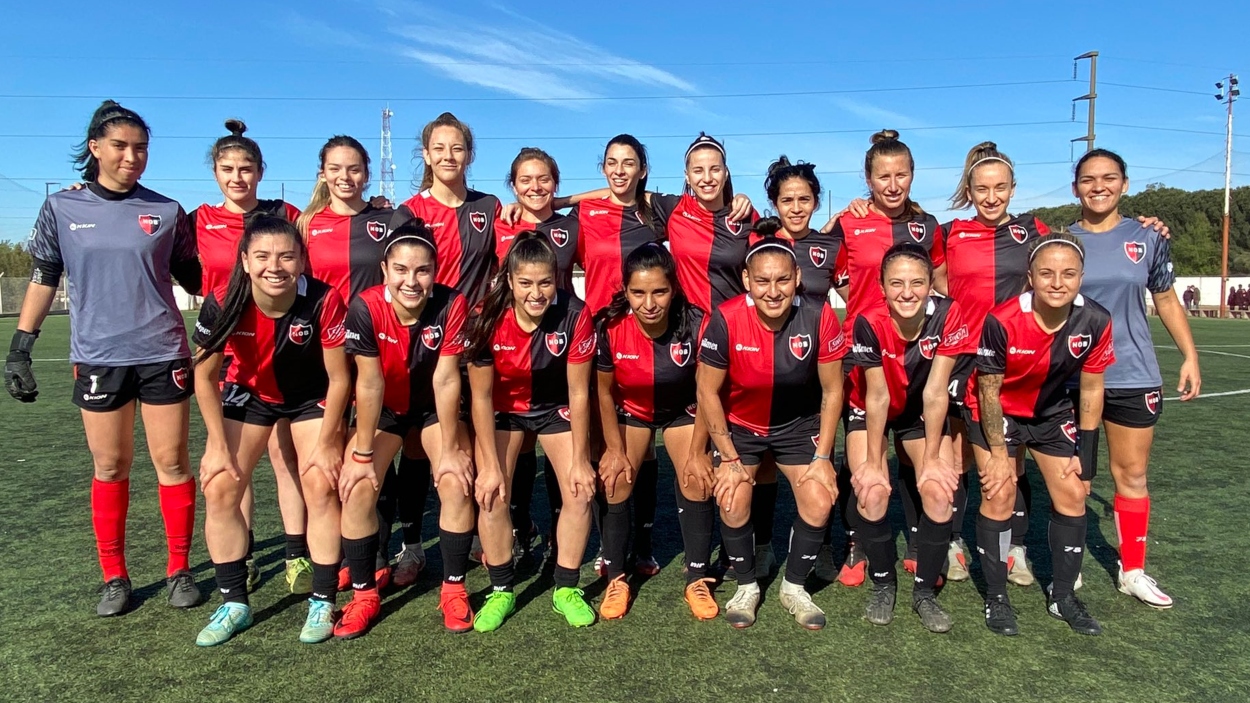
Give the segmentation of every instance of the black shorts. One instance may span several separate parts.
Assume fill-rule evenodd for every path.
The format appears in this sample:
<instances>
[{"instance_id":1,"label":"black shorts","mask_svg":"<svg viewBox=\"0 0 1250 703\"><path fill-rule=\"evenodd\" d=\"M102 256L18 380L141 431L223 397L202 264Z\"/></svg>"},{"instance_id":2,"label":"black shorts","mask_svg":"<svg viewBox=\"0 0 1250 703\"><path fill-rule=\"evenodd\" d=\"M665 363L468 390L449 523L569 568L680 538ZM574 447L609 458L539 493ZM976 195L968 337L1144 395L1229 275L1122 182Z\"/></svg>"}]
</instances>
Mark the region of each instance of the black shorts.
<instances>
[{"instance_id":1,"label":"black shorts","mask_svg":"<svg viewBox=\"0 0 1250 703\"><path fill-rule=\"evenodd\" d=\"M194 376L190 358L184 358L171 361L116 367L81 364L74 364L75 380L73 394L73 403L86 411L102 412L115 410L137 399L143 404L156 405L167 405L179 403L189 398L194 393Z\"/></svg>"},{"instance_id":2,"label":"black shorts","mask_svg":"<svg viewBox=\"0 0 1250 703\"><path fill-rule=\"evenodd\" d=\"M1066 411L1044 418L1017 418L1009 416L1004 416L1006 448L1009 456L1016 457L1022 447L1045 455L1066 458L1074 456L1076 451L1077 424L1074 412ZM969 416L966 420L968 440L976 446L988 451L989 446L979 422L973 422Z\"/></svg>"},{"instance_id":3,"label":"black shorts","mask_svg":"<svg viewBox=\"0 0 1250 703\"><path fill-rule=\"evenodd\" d=\"M325 399L310 400L299 403L272 404L265 401L249 390L236 384L228 383L222 389L223 415L226 419L247 424L271 427L281 420L288 420L293 423L323 418L325 409Z\"/></svg>"},{"instance_id":4,"label":"black shorts","mask_svg":"<svg viewBox=\"0 0 1250 703\"><path fill-rule=\"evenodd\" d=\"M695 405L692 404L683 411L678 413L656 418L652 421L643 420L618 408L618 422L628 426L645 428L662 432L668 429L693 425L695 420Z\"/></svg>"},{"instance_id":5,"label":"black shorts","mask_svg":"<svg viewBox=\"0 0 1250 703\"><path fill-rule=\"evenodd\" d=\"M962 419L962 409L966 404L966 396L970 377L975 369L975 355L960 355L956 360L951 372L948 390L950 401L948 408L948 416L955 419Z\"/></svg>"},{"instance_id":6,"label":"black shorts","mask_svg":"<svg viewBox=\"0 0 1250 703\"><path fill-rule=\"evenodd\" d=\"M732 441L743 465L750 466L759 466L767 454L771 454L777 464L788 465L809 465L818 445L820 422L820 416L816 415L795 422L766 436L762 436L740 426L729 423ZM719 465L720 458L718 453L714 453L714 462Z\"/></svg>"},{"instance_id":7,"label":"black shorts","mask_svg":"<svg viewBox=\"0 0 1250 703\"><path fill-rule=\"evenodd\" d=\"M1137 389L1105 389L1102 420L1130 428L1151 428L1155 426L1163 410L1163 397L1160 387ZM1069 389L1069 395L1075 407L1080 408L1079 388Z\"/></svg>"},{"instance_id":8,"label":"black shorts","mask_svg":"<svg viewBox=\"0 0 1250 703\"><path fill-rule=\"evenodd\" d=\"M495 430L500 431L520 431L543 435L557 434L571 431L570 415L568 407L562 407L558 409L535 415L523 415L512 413L496 412L495 417Z\"/></svg>"},{"instance_id":9,"label":"black shorts","mask_svg":"<svg viewBox=\"0 0 1250 703\"><path fill-rule=\"evenodd\" d=\"M893 433L896 439L902 441L908 441L925 438L925 424L923 418L918 414L912 413L902 415L886 422L885 432L887 436ZM844 427L847 434L857 431L867 431L865 411L847 404L843 420ZM949 435L949 425L944 422L943 435Z\"/></svg>"},{"instance_id":10,"label":"black shorts","mask_svg":"<svg viewBox=\"0 0 1250 703\"><path fill-rule=\"evenodd\" d=\"M399 415L383 406L377 425L377 430L401 437L405 439L413 428L423 429L438 424L438 417L436 412L421 412Z\"/></svg>"}]
</instances>

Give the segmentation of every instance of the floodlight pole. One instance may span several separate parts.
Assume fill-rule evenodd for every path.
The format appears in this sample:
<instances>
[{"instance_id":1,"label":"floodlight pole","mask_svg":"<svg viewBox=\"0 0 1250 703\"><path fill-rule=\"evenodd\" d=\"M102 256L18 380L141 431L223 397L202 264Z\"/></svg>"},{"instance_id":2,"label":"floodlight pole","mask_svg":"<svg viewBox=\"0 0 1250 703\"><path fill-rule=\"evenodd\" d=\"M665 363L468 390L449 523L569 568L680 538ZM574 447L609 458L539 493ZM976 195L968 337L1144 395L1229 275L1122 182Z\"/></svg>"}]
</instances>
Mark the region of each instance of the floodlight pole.
<instances>
[{"instance_id":1,"label":"floodlight pole","mask_svg":"<svg viewBox=\"0 0 1250 703\"><path fill-rule=\"evenodd\" d=\"M1233 127L1233 104L1239 95L1237 75L1231 74L1215 85L1221 91L1215 95L1216 99L1226 104L1226 147L1224 200L1222 230L1221 287L1219 305L1219 317L1223 320L1227 315L1227 293L1230 219L1231 183L1231 166Z\"/></svg>"}]
</instances>

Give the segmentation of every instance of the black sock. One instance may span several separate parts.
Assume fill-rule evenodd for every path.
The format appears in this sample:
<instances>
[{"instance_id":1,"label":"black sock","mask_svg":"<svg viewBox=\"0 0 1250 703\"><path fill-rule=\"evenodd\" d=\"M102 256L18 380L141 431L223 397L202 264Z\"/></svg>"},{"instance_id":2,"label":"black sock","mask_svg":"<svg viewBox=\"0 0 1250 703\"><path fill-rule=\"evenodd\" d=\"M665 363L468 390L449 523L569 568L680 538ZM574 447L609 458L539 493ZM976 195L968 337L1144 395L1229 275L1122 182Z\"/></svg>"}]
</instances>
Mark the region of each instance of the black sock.
<instances>
[{"instance_id":1,"label":"black sock","mask_svg":"<svg viewBox=\"0 0 1250 703\"><path fill-rule=\"evenodd\" d=\"M908 548L912 546L918 529L919 515L922 508L922 500L918 490L916 468L900 459L898 469L899 481L901 489L901 498L904 510L905 522L905 537Z\"/></svg>"},{"instance_id":2,"label":"black sock","mask_svg":"<svg viewBox=\"0 0 1250 703\"><path fill-rule=\"evenodd\" d=\"M395 467L392 463L387 469L379 495L376 508L379 526L378 533L378 557L389 561L389 545L397 510L398 480Z\"/></svg>"},{"instance_id":3,"label":"black sock","mask_svg":"<svg viewBox=\"0 0 1250 703\"><path fill-rule=\"evenodd\" d=\"M751 522L754 534L755 542L760 545L768 545L772 543L776 508L778 493L778 482L759 484L753 487L751 502Z\"/></svg>"},{"instance_id":4,"label":"black sock","mask_svg":"<svg viewBox=\"0 0 1250 703\"><path fill-rule=\"evenodd\" d=\"M886 516L877 521L870 521L861 517L862 523L858 530L857 535L867 558L869 574L875 584L895 583L897 579L896 567L897 549L892 530Z\"/></svg>"},{"instance_id":5,"label":"black sock","mask_svg":"<svg viewBox=\"0 0 1250 703\"><path fill-rule=\"evenodd\" d=\"M980 554L981 567L987 586L987 596L991 598L1001 595L1006 596L1007 572L1007 554L1011 540L1011 520L993 520L979 513L976 525L977 550Z\"/></svg>"},{"instance_id":6,"label":"black sock","mask_svg":"<svg viewBox=\"0 0 1250 703\"><path fill-rule=\"evenodd\" d=\"M791 529L789 548L785 568L785 580L792 584L803 585L814 563L818 552L821 546L821 539L826 530L822 527L815 527L808 524L800 517L796 516Z\"/></svg>"},{"instance_id":7,"label":"black sock","mask_svg":"<svg viewBox=\"0 0 1250 703\"><path fill-rule=\"evenodd\" d=\"M913 592L914 597L932 596L940 576L950 540L951 521L937 523L931 520L927 514L922 514L916 535L917 561Z\"/></svg>"},{"instance_id":8,"label":"black sock","mask_svg":"<svg viewBox=\"0 0 1250 703\"><path fill-rule=\"evenodd\" d=\"M1025 542L1025 536L1029 527L1029 516L1031 504L1032 490L1027 475L1020 477L1017 484L1017 489L1011 522L1012 528L1012 534L1011 545L1016 546L1023 546Z\"/></svg>"},{"instance_id":9,"label":"black sock","mask_svg":"<svg viewBox=\"0 0 1250 703\"><path fill-rule=\"evenodd\" d=\"M358 539L342 539L342 545L343 551L348 567L353 590L367 590L376 588L375 565L375 556L377 552L377 546L375 542L377 538L376 534Z\"/></svg>"},{"instance_id":10,"label":"black sock","mask_svg":"<svg viewBox=\"0 0 1250 703\"><path fill-rule=\"evenodd\" d=\"M753 524L749 520L744 526L735 528L722 524L721 532L724 548L728 555L737 577L738 585L749 585L756 582L754 556L755 542Z\"/></svg>"},{"instance_id":11,"label":"black sock","mask_svg":"<svg viewBox=\"0 0 1250 703\"><path fill-rule=\"evenodd\" d=\"M518 456L512 481L512 490L509 497L510 502L511 521L523 543L528 545L530 527L533 523L531 512L534 485L536 480L537 464L536 452L532 450L523 453Z\"/></svg>"},{"instance_id":12,"label":"black sock","mask_svg":"<svg viewBox=\"0 0 1250 703\"><path fill-rule=\"evenodd\" d=\"M711 543L715 517L715 506L712 498L705 501L692 501L684 497L675 479L674 489L678 511L678 520L683 540L686 575L686 583L689 584L705 577L711 556Z\"/></svg>"},{"instance_id":13,"label":"black sock","mask_svg":"<svg viewBox=\"0 0 1250 703\"><path fill-rule=\"evenodd\" d=\"M562 506L562 496L556 476L549 460L544 457L543 466L543 480L549 503L550 517L550 540L548 555L553 558L557 551L557 529L559 517Z\"/></svg>"},{"instance_id":14,"label":"black sock","mask_svg":"<svg viewBox=\"0 0 1250 703\"><path fill-rule=\"evenodd\" d=\"M397 511L405 545L420 545L422 541L422 523L431 483L431 464L429 458L413 459L401 455L396 475L397 483L396 495Z\"/></svg>"},{"instance_id":15,"label":"black sock","mask_svg":"<svg viewBox=\"0 0 1250 703\"><path fill-rule=\"evenodd\" d=\"M284 534L285 544L285 559L290 560L300 558L309 558L309 553L306 534Z\"/></svg>"},{"instance_id":16,"label":"black sock","mask_svg":"<svg viewBox=\"0 0 1250 703\"><path fill-rule=\"evenodd\" d=\"M337 593L338 575L340 564L320 564L313 562L313 584L311 599L323 601L331 603L335 603Z\"/></svg>"},{"instance_id":17,"label":"black sock","mask_svg":"<svg viewBox=\"0 0 1250 703\"><path fill-rule=\"evenodd\" d=\"M218 588L222 595L224 603L234 602L249 605L247 589L247 568L245 558L233 561L220 563L214 562L214 570Z\"/></svg>"},{"instance_id":18,"label":"black sock","mask_svg":"<svg viewBox=\"0 0 1250 703\"><path fill-rule=\"evenodd\" d=\"M579 569L565 567L557 564L554 570L553 577L554 585L558 588L568 587L571 588L577 588L580 577L580 573Z\"/></svg>"},{"instance_id":19,"label":"black sock","mask_svg":"<svg viewBox=\"0 0 1250 703\"><path fill-rule=\"evenodd\" d=\"M497 566L487 565L488 574L493 591L499 591L512 592L515 584L515 573L512 559L508 558L504 565Z\"/></svg>"},{"instance_id":20,"label":"black sock","mask_svg":"<svg viewBox=\"0 0 1250 703\"><path fill-rule=\"evenodd\" d=\"M625 574L625 561L630 528L630 513L628 501L615 504L606 504L606 498L598 498L604 503L600 505L601 525L601 540L603 564L609 580Z\"/></svg>"},{"instance_id":21,"label":"black sock","mask_svg":"<svg viewBox=\"0 0 1250 703\"><path fill-rule=\"evenodd\" d=\"M633 502L635 523L633 551L636 557L643 559L652 557L653 553L652 537L658 502L658 459L647 459L642 462L636 479L631 497Z\"/></svg>"},{"instance_id":22,"label":"black sock","mask_svg":"<svg viewBox=\"0 0 1250 703\"><path fill-rule=\"evenodd\" d=\"M439 545L443 563L443 579L445 583L454 583L463 584L468 568L469 556L474 532L456 533L440 528L439 533L440 541Z\"/></svg>"},{"instance_id":23,"label":"black sock","mask_svg":"<svg viewBox=\"0 0 1250 703\"><path fill-rule=\"evenodd\" d=\"M255 548L255 537L253 529L248 529L248 543L246 555L245 559L251 559Z\"/></svg>"},{"instance_id":24,"label":"black sock","mask_svg":"<svg viewBox=\"0 0 1250 703\"><path fill-rule=\"evenodd\" d=\"M1080 575L1087 532L1087 518L1084 514L1078 517L1066 516L1055 511L1052 506L1048 532L1048 540L1052 555L1053 571L1052 599L1057 600L1073 592L1076 579Z\"/></svg>"},{"instance_id":25,"label":"black sock","mask_svg":"<svg viewBox=\"0 0 1250 703\"><path fill-rule=\"evenodd\" d=\"M968 498L968 486L969 478L968 473L964 472L961 476L958 484L954 493L951 526L951 541L962 539L962 528L967 508Z\"/></svg>"}]
</instances>

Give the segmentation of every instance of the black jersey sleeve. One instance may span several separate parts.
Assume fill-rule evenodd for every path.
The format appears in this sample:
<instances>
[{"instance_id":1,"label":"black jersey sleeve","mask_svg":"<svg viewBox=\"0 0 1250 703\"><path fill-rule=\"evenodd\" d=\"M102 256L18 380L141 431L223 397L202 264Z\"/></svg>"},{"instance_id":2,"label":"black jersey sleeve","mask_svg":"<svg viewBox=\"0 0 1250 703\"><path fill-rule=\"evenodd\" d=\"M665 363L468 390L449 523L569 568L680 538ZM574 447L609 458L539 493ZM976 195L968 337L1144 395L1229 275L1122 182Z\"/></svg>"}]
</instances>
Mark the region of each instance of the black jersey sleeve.
<instances>
[{"instance_id":1,"label":"black jersey sleeve","mask_svg":"<svg viewBox=\"0 0 1250 703\"><path fill-rule=\"evenodd\" d=\"M1155 248L1148 275L1147 287L1150 292L1157 294L1172 289L1175 281L1175 276L1171 253L1171 240L1162 237L1157 233L1153 233L1156 240Z\"/></svg>"},{"instance_id":2,"label":"black jersey sleeve","mask_svg":"<svg viewBox=\"0 0 1250 703\"><path fill-rule=\"evenodd\" d=\"M847 357L848 364L866 368L878 368L882 366L882 353L878 337L869 320L864 315L858 315L853 326L853 336L851 352Z\"/></svg>"},{"instance_id":3,"label":"black jersey sleeve","mask_svg":"<svg viewBox=\"0 0 1250 703\"><path fill-rule=\"evenodd\" d=\"M30 236L28 251L32 259L31 281L36 284L54 287L59 285L60 278L64 271L64 264L62 258L55 214L50 200L45 200Z\"/></svg>"},{"instance_id":4,"label":"black jersey sleeve","mask_svg":"<svg viewBox=\"0 0 1250 703\"><path fill-rule=\"evenodd\" d=\"M367 305L361 297L357 296L349 303L345 323L346 328L345 339L346 353L358 356L374 358L379 357L380 353L377 343L372 317Z\"/></svg>"},{"instance_id":5,"label":"black jersey sleeve","mask_svg":"<svg viewBox=\"0 0 1250 703\"><path fill-rule=\"evenodd\" d=\"M705 330L700 344L699 361L718 369L727 369L729 365L729 338L727 322L721 311L715 310L712 315Z\"/></svg>"},{"instance_id":6,"label":"black jersey sleeve","mask_svg":"<svg viewBox=\"0 0 1250 703\"><path fill-rule=\"evenodd\" d=\"M202 302L192 338L194 343L198 346L203 346L213 333L221 314L221 309L214 294L210 293Z\"/></svg>"},{"instance_id":7,"label":"black jersey sleeve","mask_svg":"<svg viewBox=\"0 0 1250 703\"><path fill-rule=\"evenodd\" d=\"M192 295L200 295L203 273L199 258L194 223L180 206L175 226L174 245L171 255L170 270L172 276L186 292Z\"/></svg>"},{"instance_id":8,"label":"black jersey sleeve","mask_svg":"<svg viewBox=\"0 0 1250 703\"><path fill-rule=\"evenodd\" d=\"M608 328L611 320L605 319L597 327L596 334L597 338L596 347L596 367L598 371L606 372L610 372L614 371L614 363L609 343Z\"/></svg>"},{"instance_id":9,"label":"black jersey sleeve","mask_svg":"<svg viewBox=\"0 0 1250 703\"><path fill-rule=\"evenodd\" d=\"M1008 345L1006 331L1001 322L991 313L986 319L983 326L981 338L977 351L976 364L976 369L983 374L998 375L1004 374L1005 370Z\"/></svg>"},{"instance_id":10,"label":"black jersey sleeve","mask_svg":"<svg viewBox=\"0 0 1250 703\"><path fill-rule=\"evenodd\" d=\"M415 213L406 205L401 205L394 209L389 221L388 232L392 232L404 224L416 218Z\"/></svg>"},{"instance_id":11,"label":"black jersey sleeve","mask_svg":"<svg viewBox=\"0 0 1250 703\"><path fill-rule=\"evenodd\" d=\"M681 196L657 193L652 193L650 199L650 203L654 211L661 223L666 224L674 212L681 199Z\"/></svg>"}]
</instances>

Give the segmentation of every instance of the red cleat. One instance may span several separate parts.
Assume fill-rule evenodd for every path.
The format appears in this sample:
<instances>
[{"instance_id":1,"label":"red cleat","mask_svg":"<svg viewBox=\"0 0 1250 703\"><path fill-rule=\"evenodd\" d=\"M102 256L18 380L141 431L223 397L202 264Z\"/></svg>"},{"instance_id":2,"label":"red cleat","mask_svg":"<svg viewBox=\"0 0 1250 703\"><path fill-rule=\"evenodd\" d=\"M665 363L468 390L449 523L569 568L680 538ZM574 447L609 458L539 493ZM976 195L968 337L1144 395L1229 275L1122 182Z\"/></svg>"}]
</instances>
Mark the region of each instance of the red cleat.
<instances>
[{"instance_id":1,"label":"red cleat","mask_svg":"<svg viewBox=\"0 0 1250 703\"><path fill-rule=\"evenodd\" d=\"M838 582L847 587L859 587L864 583L866 574L866 557L858 544L852 542L845 561L838 575Z\"/></svg>"},{"instance_id":2,"label":"red cleat","mask_svg":"<svg viewBox=\"0 0 1250 703\"><path fill-rule=\"evenodd\" d=\"M336 638L343 639L353 639L366 634L379 617L381 608L379 595L377 589L355 591L352 600L344 607L340 618L334 627L333 633Z\"/></svg>"},{"instance_id":3,"label":"red cleat","mask_svg":"<svg viewBox=\"0 0 1250 703\"><path fill-rule=\"evenodd\" d=\"M439 610L443 612L445 628L449 631L455 633L462 633L470 631L473 626L474 615L471 609L466 589L463 584L454 584L444 583L440 591Z\"/></svg>"}]
</instances>

